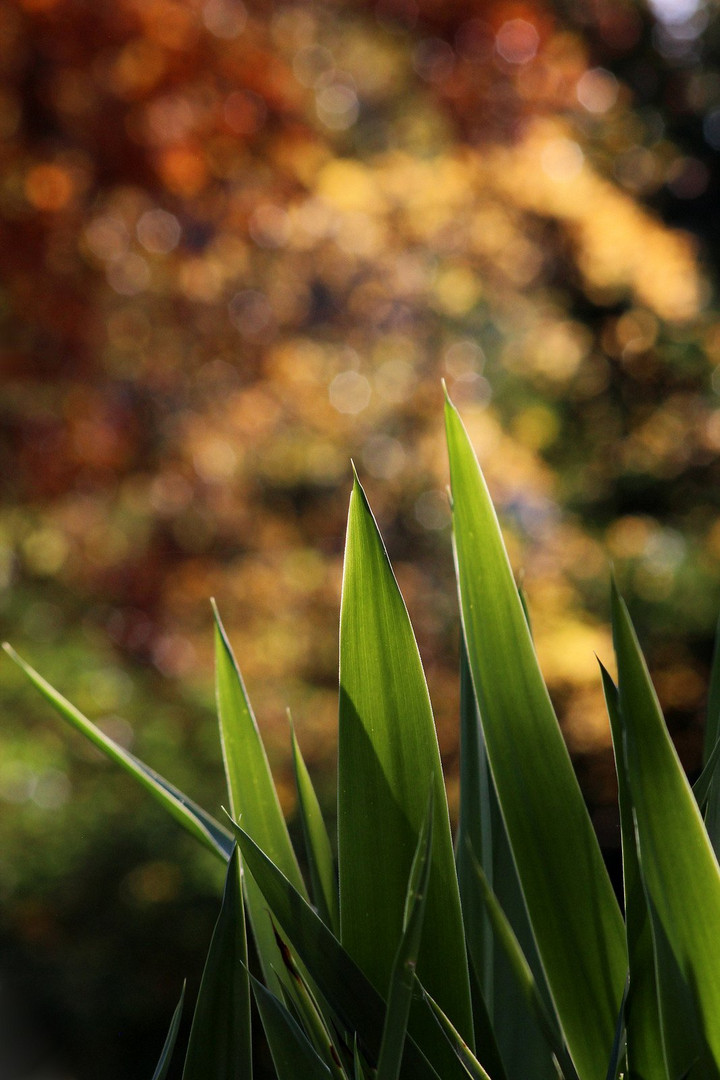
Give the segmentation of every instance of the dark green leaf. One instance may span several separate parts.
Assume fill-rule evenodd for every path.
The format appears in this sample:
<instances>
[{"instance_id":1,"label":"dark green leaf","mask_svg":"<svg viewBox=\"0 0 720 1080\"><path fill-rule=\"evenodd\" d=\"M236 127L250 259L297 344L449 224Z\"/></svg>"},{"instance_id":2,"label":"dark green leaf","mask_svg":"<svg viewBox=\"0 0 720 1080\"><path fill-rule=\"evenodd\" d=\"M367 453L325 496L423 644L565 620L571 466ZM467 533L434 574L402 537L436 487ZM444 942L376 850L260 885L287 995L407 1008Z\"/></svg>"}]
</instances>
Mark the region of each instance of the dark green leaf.
<instances>
[{"instance_id":1,"label":"dark green leaf","mask_svg":"<svg viewBox=\"0 0 720 1080\"><path fill-rule=\"evenodd\" d=\"M184 1080L251 1080L252 1070L250 1002L244 914L242 896L240 860L236 846L229 861L222 905L213 934L203 973L192 1025L183 1075Z\"/></svg>"}]
</instances>

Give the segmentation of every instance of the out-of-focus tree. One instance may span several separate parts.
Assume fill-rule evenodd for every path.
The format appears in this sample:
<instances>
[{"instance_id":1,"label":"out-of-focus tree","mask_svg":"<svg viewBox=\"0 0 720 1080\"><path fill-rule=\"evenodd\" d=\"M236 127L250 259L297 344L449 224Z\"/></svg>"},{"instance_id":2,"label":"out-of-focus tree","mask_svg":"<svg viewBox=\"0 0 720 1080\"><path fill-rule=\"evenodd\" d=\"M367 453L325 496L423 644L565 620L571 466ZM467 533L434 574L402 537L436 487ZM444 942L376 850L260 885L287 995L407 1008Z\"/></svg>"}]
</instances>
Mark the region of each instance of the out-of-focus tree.
<instances>
[{"instance_id":1,"label":"out-of-focus tree","mask_svg":"<svg viewBox=\"0 0 720 1080\"><path fill-rule=\"evenodd\" d=\"M245 5L238 0L0 0L0 315L3 319L0 544L4 632L126 741L136 738L178 780L184 757L207 760L211 657L207 596L216 594L277 764L288 811L293 801L289 773L282 782L286 703L291 705L309 762L324 771L333 769L337 610L350 455L365 478L418 632L449 770L455 757L457 618L451 580L440 377L462 409L507 527L512 556L526 580L538 648L574 752L598 758L586 782L600 822L612 782L607 732L593 652L609 660L605 599L611 558L647 634L658 686L688 765L697 765L702 688L719 594L718 455L720 447L720 324L712 293L720 244L716 206L720 141L720 26L711 0L584 0L580 2L388 0ZM39 716L3 734L0 793L35 837L52 821L64 836L106 785L62 750ZM2 889L8 901L41 873L33 860ZM209 761L203 794L220 799ZM183 714L169 717L169 693L177 693ZM160 905L183 890L177 886L156 892ZM143 688L132 697L128 670Z\"/></svg>"}]
</instances>

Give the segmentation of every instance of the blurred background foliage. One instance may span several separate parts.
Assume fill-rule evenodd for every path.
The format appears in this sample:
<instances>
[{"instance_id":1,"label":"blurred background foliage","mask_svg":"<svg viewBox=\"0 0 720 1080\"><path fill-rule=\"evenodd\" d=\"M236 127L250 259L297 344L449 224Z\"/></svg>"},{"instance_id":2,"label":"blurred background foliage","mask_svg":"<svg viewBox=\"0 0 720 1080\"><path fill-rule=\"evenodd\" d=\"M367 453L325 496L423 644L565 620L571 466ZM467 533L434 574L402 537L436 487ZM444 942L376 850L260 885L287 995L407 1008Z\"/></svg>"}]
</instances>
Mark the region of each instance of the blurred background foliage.
<instances>
[{"instance_id":1,"label":"blurred background foliage","mask_svg":"<svg viewBox=\"0 0 720 1080\"><path fill-rule=\"evenodd\" d=\"M266 737L286 810L293 811L285 706L291 706L304 751L332 814L339 588L351 455L368 489L410 610L428 673L451 796L455 798L458 630L449 535L440 378L462 410L491 485L529 601L538 650L602 838L611 856L618 843L609 739L593 653L610 662L606 591L611 560L637 619L661 696L686 766L697 770L707 673L720 597L720 311L716 294L720 253L720 21L715 0L319 0L275 5L227 0L0 0L0 263L1 375L0 619L4 637L104 728L217 813L223 796L214 722L209 595L217 597ZM216 907L219 871L99 757L64 732L3 661L4 718L0 736L0 979L47 1037L34 1056L55 1058L62 1077L149 1075L184 975L196 983ZM1 1075L36 1075L27 1059Z\"/></svg>"}]
</instances>

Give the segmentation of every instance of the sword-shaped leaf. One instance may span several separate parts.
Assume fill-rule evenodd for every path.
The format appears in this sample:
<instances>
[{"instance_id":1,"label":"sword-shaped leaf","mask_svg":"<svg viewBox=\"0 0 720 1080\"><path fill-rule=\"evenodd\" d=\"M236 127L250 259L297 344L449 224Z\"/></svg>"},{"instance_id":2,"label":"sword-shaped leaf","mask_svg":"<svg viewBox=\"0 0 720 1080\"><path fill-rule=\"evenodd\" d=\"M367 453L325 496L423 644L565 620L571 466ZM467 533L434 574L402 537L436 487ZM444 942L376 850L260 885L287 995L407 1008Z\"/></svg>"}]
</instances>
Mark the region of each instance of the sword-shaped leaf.
<instances>
[{"instance_id":1,"label":"sword-shaped leaf","mask_svg":"<svg viewBox=\"0 0 720 1080\"><path fill-rule=\"evenodd\" d=\"M5 643L2 648L23 671L45 699L69 724L84 735L92 744L129 773L192 835L218 856L227 861L233 847L233 840L228 831L209 814L161 776L107 736L54 688L33 668L19 656L9 644Z\"/></svg>"},{"instance_id":2,"label":"sword-shaped leaf","mask_svg":"<svg viewBox=\"0 0 720 1080\"><path fill-rule=\"evenodd\" d=\"M422 978L468 1041L473 1039L469 981L462 920L445 791L432 711L422 666L409 618L376 524L360 484L355 477L349 511L341 604L338 817L341 941L377 989L384 994L389 982L392 964L401 936L407 881L424 818L429 782L434 794L432 868L418 968Z\"/></svg>"},{"instance_id":3,"label":"sword-shaped leaf","mask_svg":"<svg viewBox=\"0 0 720 1080\"><path fill-rule=\"evenodd\" d=\"M335 934L339 933L339 918L337 884L331 844L320 806L291 722L292 755L298 796L298 806L304 838L314 902L323 919Z\"/></svg>"},{"instance_id":4,"label":"sword-shaped leaf","mask_svg":"<svg viewBox=\"0 0 720 1080\"><path fill-rule=\"evenodd\" d=\"M180 999L173 1014L169 1030L155 1071L151 1080L165 1080L170 1066L175 1045L180 1026L184 1002L185 990L184 984Z\"/></svg>"},{"instance_id":5,"label":"sword-shaped leaf","mask_svg":"<svg viewBox=\"0 0 720 1080\"><path fill-rule=\"evenodd\" d=\"M633 808L639 865L651 920L659 992L661 1027L668 1071L671 1079L684 1071L697 1080L716 1080L720 1072L720 870L691 789L669 735L626 606L612 584L613 635L618 668L618 696L625 743L628 781Z\"/></svg>"},{"instance_id":6,"label":"sword-shaped leaf","mask_svg":"<svg viewBox=\"0 0 720 1080\"><path fill-rule=\"evenodd\" d=\"M654 954L649 914L638 859L632 801L627 766L627 759L618 691L606 669L600 664L604 694L610 722L617 774L621 832L626 932L629 962L629 981L624 1006L624 1018L627 1031L627 1054L630 1071L634 1075L663 1079L667 1076L663 1052Z\"/></svg>"},{"instance_id":7,"label":"sword-shaped leaf","mask_svg":"<svg viewBox=\"0 0 720 1080\"><path fill-rule=\"evenodd\" d=\"M418 840L418 844L412 864L408 886L403 924L403 931L393 964L387 1000L387 1007L375 1080L398 1080L415 982L415 973L420 945L431 865L432 835L432 790L426 820Z\"/></svg>"},{"instance_id":8,"label":"sword-shaped leaf","mask_svg":"<svg viewBox=\"0 0 720 1080\"><path fill-rule=\"evenodd\" d=\"M614 1036L627 966L623 923L591 823L538 663L491 499L460 417L448 399L446 406L447 437L450 460L456 557L462 620L490 766L540 957L567 1045L582 1080L603 1080Z\"/></svg>"},{"instance_id":9,"label":"sword-shaped leaf","mask_svg":"<svg viewBox=\"0 0 720 1080\"><path fill-rule=\"evenodd\" d=\"M215 625L216 690L220 736L231 812L263 850L267 851L272 859L300 892L305 895L305 888L276 791L265 750L240 672L216 607L213 602ZM251 877L245 879L245 892L252 929L264 975L270 989L276 994L280 991L275 974L281 963L273 931L262 896Z\"/></svg>"},{"instance_id":10,"label":"sword-shaped leaf","mask_svg":"<svg viewBox=\"0 0 720 1080\"><path fill-rule=\"evenodd\" d=\"M548 1009L553 1009L529 922L508 839L491 776L464 641L461 645L461 682L460 813L456 845L456 858L468 949L481 983L485 1011L503 1062L502 1074L513 1080L557 1080L557 1071L547 1042L528 1003L506 951L496 937L479 884L475 863L479 863L490 887L497 898L528 963ZM483 1011L476 1001L474 1012L478 1053L495 1080L501 1080L501 1072L486 1054L487 1034L480 1029Z\"/></svg>"},{"instance_id":11,"label":"sword-shaped leaf","mask_svg":"<svg viewBox=\"0 0 720 1080\"><path fill-rule=\"evenodd\" d=\"M240 860L236 847L228 864L225 888L220 912L213 934L203 973L191 1029L182 1080L226 1080L230 1077L251 1080L252 1072L250 1000L244 913L242 897Z\"/></svg>"},{"instance_id":12,"label":"sword-shaped leaf","mask_svg":"<svg viewBox=\"0 0 720 1080\"><path fill-rule=\"evenodd\" d=\"M252 978L253 991L277 1074L278 1080L332 1080L331 1072L313 1048L302 1030L283 1003L277 998L258 980ZM228 1073L228 1080L234 1080L235 1074Z\"/></svg>"}]
</instances>

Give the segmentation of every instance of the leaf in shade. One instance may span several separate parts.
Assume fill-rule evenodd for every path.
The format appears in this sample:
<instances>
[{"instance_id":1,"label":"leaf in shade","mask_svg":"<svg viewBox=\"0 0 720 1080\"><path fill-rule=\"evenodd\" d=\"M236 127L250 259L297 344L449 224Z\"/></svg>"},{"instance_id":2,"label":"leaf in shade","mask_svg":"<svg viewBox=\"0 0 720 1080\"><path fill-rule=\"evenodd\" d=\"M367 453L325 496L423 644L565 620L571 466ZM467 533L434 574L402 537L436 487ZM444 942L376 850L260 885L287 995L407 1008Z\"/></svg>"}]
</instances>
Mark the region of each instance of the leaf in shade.
<instances>
[{"instance_id":1,"label":"leaf in shade","mask_svg":"<svg viewBox=\"0 0 720 1080\"><path fill-rule=\"evenodd\" d=\"M84 735L92 744L129 773L192 835L199 840L215 854L226 860L233 848L233 840L227 830L209 814L162 777L129 752L114 742L55 689L15 652L9 644L5 643L3 648L13 661L19 666L49 704L73 727Z\"/></svg>"},{"instance_id":2,"label":"leaf in shade","mask_svg":"<svg viewBox=\"0 0 720 1080\"><path fill-rule=\"evenodd\" d=\"M351 1035L356 1032L363 1055L372 1063L377 1061L385 1013L385 1004L383 999L315 911L241 828L234 825L245 864L263 891L267 906L322 996L332 1009L338 1025ZM438 1051L438 1039L429 1028L426 1012L415 1018L411 1012L410 1037L406 1043L401 1075L406 1080L459 1080L462 1073L452 1053ZM439 1057L437 1069L430 1063Z\"/></svg>"},{"instance_id":3,"label":"leaf in shade","mask_svg":"<svg viewBox=\"0 0 720 1080\"><path fill-rule=\"evenodd\" d=\"M258 980L252 978L253 991L276 1071L278 1080L332 1080L331 1072L313 1048L302 1030L283 1003L277 998ZM228 1080L234 1080L235 1074L228 1073Z\"/></svg>"},{"instance_id":4,"label":"leaf in shade","mask_svg":"<svg viewBox=\"0 0 720 1080\"><path fill-rule=\"evenodd\" d=\"M502 1011L503 1007L513 1008L522 1003L535 1021L545 1040L545 1069L554 1055L565 1080L577 1080L577 1074L558 1030L555 1019L549 1012L538 987L535 978L511 925L491 887L479 862L471 855L473 866L495 938L506 959L513 978L512 992L508 1000L499 1004L498 1012Z\"/></svg>"},{"instance_id":5,"label":"leaf in shade","mask_svg":"<svg viewBox=\"0 0 720 1080\"><path fill-rule=\"evenodd\" d=\"M251 1080L252 1072L250 1000L244 913L242 895L240 857L236 846L229 861L222 904L213 934L203 973L191 1029L183 1076L183 1080L226 1080L230 1077Z\"/></svg>"},{"instance_id":6,"label":"leaf in shade","mask_svg":"<svg viewBox=\"0 0 720 1080\"><path fill-rule=\"evenodd\" d=\"M717 626L708 697L704 750L704 762L705 768L697 784L707 779L707 791L704 798L704 816L707 831L716 854L720 855L720 772L714 768L713 762L717 761L720 744L720 619Z\"/></svg>"},{"instance_id":7,"label":"leaf in shade","mask_svg":"<svg viewBox=\"0 0 720 1080\"><path fill-rule=\"evenodd\" d=\"M180 1026L184 1002L185 990L185 985L183 985L181 996L173 1015L168 1033L162 1051L158 1064L153 1075L152 1080L165 1080L170 1066L175 1045Z\"/></svg>"},{"instance_id":8,"label":"leaf in shade","mask_svg":"<svg viewBox=\"0 0 720 1080\"><path fill-rule=\"evenodd\" d=\"M495 939L476 873L475 862L479 863L512 928L548 1010L552 1010L552 1004L530 925L508 839L491 776L464 641L461 640L461 679L460 811L456 845L456 858L468 947L481 987L482 1003L475 994L474 1009L477 1053L486 1069L498 1080L506 1074L512 1080L557 1080L557 1072L547 1042L524 995L505 951ZM491 1041L497 1046L502 1058L502 1073L496 1058L487 1052Z\"/></svg>"},{"instance_id":9,"label":"leaf in shade","mask_svg":"<svg viewBox=\"0 0 720 1080\"><path fill-rule=\"evenodd\" d=\"M493 505L461 419L447 398L446 423L451 476L456 560L463 628L491 771L537 946L561 1028L581 1080L604 1080L627 970L624 925L576 776L539 668L523 607L516 587Z\"/></svg>"},{"instance_id":10,"label":"leaf in shade","mask_svg":"<svg viewBox=\"0 0 720 1080\"><path fill-rule=\"evenodd\" d=\"M698 1080L716 1080L720 1072L720 871L692 791L669 735L627 609L613 582L612 593L613 636L618 668L618 700L626 753L626 767L634 820L639 870L643 883L651 921L660 1006L660 1019L667 1069L671 1079L685 1072Z\"/></svg>"},{"instance_id":11,"label":"leaf in shade","mask_svg":"<svg viewBox=\"0 0 720 1080\"><path fill-rule=\"evenodd\" d=\"M616 764L621 829L626 932L629 961L629 984L625 992L623 1015L627 1033L627 1052L629 1067L633 1075L666 1078L666 1072L662 1044L654 952L648 908L638 861L633 810L618 691L605 667L600 663L601 676L610 725Z\"/></svg>"},{"instance_id":12,"label":"leaf in shade","mask_svg":"<svg viewBox=\"0 0 720 1080\"><path fill-rule=\"evenodd\" d=\"M298 806L305 844L314 902L321 916L335 934L339 934L339 919L337 885L331 844L320 806L297 740L294 726L290 719L293 761L298 798Z\"/></svg>"},{"instance_id":13,"label":"leaf in shade","mask_svg":"<svg viewBox=\"0 0 720 1080\"><path fill-rule=\"evenodd\" d=\"M375 1080L398 1080L413 994L415 987L415 973L420 945L431 865L433 800L431 788L426 820L419 837L408 884L402 935L395 957L391 974L387 1002L387 1007Z\"/></svg>"},{"instance_id":14,"label":"leaf in shade","mask_svg":"<svg viewBox=\"0 0 720 1080\"><path fill-rule=\"evenodd\" d=\"M418 968L427 984L468 1040L473 1039L468 967L445 789L433 716L423 670L408 614L381 538L360 483L355 476L349 510L341 605L338 797L339 881L342 943L381 994L385 992L400 939L408 876L426 810L425 779L430 777L434 795L432 868Z\"/></svg>"},{"instance_id":15,"label":"leaf in shade","mask_svg":"<svg viewBox=\"0 0 720 1080\"><path fill-rule=\"evenodd\" d=\"M439 1026L453 1050L467 1075L476 1080L491 1080L488 1074L447 1017L430 995L423 988L423 994Z\"/></svg>"}]
</instances>

